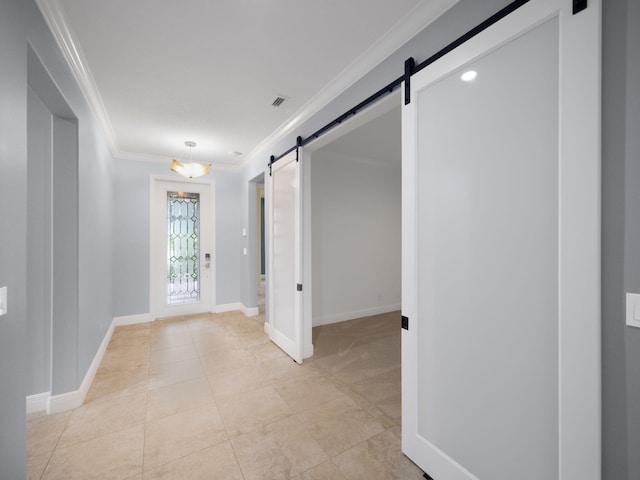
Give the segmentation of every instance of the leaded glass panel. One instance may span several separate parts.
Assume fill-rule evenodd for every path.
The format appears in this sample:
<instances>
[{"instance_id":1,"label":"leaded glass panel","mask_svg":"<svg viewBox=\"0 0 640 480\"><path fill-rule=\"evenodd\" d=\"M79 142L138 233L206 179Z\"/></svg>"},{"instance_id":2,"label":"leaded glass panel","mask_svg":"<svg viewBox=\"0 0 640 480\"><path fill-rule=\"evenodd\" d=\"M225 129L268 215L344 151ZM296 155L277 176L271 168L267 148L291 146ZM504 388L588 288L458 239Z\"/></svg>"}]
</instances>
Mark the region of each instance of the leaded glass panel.
<instances>
[{"instance_id":1,"label":"leaded glass panel","mask_svg":"<svg viewBox=\"0 0 640 480\"><path fill-rule=\"evenodd\" d=\"M167 192L167 236L168 240L167 257L167 302L169 305L199 302L200 298L200 280L199 276L200 254L199 248L200 234L200 194L196 193L174 192Z\"/></svg>"}]
</instances>

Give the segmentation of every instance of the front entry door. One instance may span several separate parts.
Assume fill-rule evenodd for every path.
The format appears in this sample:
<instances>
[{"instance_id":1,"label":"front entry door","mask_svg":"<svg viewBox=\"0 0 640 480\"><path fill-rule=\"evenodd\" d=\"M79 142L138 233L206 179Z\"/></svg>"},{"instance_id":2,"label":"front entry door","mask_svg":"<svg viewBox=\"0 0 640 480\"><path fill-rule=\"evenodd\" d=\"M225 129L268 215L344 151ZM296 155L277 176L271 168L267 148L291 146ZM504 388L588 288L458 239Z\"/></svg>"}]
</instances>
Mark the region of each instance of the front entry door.
<instances>
[{"instance_id":1,"label":"front entry door","mask_svg":"<svg viewBox=\"0 0 640 480\"><path fill-rule=\"evenodd\" d=\"M435 480L595 480L600 478L599 259L599 1L589 1L588 8L574 15L569 0L532 0L474 38L411 77L410 103L403 107L403 260L402 308L409 327L402 331L402 450Z\"/></svg>"},{"instance_id":2,"label":"front entry door","mask_svg":"<svg viewBox=\"0 0 640 480\"><path fill-rule=\"evenodd\" d=\"M208 312L212 310L212 276L213 266L211 206L211 184L162 180L155 180L151 201L151 299L154 318L158 318Z\"/></svg>"}]
</instances>

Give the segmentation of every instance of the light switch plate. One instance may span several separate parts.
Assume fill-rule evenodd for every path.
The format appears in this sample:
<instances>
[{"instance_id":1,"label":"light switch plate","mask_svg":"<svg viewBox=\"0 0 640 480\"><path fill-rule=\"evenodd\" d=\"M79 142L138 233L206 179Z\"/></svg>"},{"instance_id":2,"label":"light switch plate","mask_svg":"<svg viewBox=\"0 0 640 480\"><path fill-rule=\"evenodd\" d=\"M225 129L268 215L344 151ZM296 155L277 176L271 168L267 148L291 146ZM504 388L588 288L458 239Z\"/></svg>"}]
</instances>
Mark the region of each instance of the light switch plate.
<instances>
[{"instance_id":1,"label":"light switch plate","mask_svg":"<svg viewBox=\"0 0 640 480\"><path fill-rule=\"evenodd\" d=\"M626 325L635 327L640 328L640 294L630 293L626 293Z\"/></svg>"},{"instance_id":2,"label":"light switch plate","mask_svg":"<svg viewBox=\"0 0 640 480\"><path fill-rule=\"evenodd\" d=\"M0 316L6 315L7 313L7 287L5 286L0 288Z\"/></svg>"}]
</instances>

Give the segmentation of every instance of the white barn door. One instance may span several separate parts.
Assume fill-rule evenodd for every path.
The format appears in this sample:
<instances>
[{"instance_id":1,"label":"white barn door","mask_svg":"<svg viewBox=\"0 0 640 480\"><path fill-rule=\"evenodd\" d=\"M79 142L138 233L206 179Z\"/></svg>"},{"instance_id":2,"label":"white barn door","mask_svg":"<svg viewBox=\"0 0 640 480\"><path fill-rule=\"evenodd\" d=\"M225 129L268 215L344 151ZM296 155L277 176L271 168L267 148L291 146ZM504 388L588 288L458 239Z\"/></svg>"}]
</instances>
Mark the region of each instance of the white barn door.
<instances>
[{"instance_id":1,"label":"white barn door","mask_svg":"<svg viewBox=\"0 0 640 480\"><path fill-rule=\"evenodd\" d=\"M269 179L268 202L269 217L268 270L268 318L265 327L270 339L298 363L303 363L303 347L301 258L302 254L301 241L301 203L300 164L297 156L299 152L293 151L273 164Z\"/></svg>"},{"instance_id":2,"label":"white barn door","mask_svg":"<svg viewBox=\"0 0 640 480\"><path fill-rule=\"evenodd\" d=\"M402 331L403 451L435 480L595 480L600 478L599 249L600 134L599 125L599 1L589 1L587 9L573 15L571 1L532 0L475 37L410 78L410 103L403 108L403 315L408 318L408 329Z\"/></svg>"}]
</instances>

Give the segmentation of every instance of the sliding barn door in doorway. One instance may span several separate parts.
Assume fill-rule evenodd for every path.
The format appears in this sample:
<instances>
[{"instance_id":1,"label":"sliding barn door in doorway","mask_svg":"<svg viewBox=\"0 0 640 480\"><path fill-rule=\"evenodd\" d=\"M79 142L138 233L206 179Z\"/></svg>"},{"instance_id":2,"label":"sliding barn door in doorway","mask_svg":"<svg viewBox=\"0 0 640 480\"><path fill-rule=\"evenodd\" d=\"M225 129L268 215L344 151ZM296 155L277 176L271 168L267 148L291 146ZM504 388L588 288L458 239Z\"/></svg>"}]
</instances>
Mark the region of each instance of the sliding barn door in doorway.
<instances>
[{"instance_id":1,"label":"sliding barn door in doorway","mask_svg":"<svg viewBox=\"0 0 640 480\"><path fill-rule=\"evenodd\" d=\"M408 329L402 331L402 421L403 451L436 480L595 480L600 478L599 337L599 2L589 1L587 9L573 15L570 1L532 0L469 41L410 78L410 104L403 106L403 315L408 318Z\"/></svg>"},{"instance_id":2,"label":"sliding barn door in doorway","mask_svg":"<svg viewBox=\"0 0 640 480\"><path fill-rule=\"evenodd\" d=\"M301 195L299 155L302 149L298 148L272 165L271 175L268 180L269 235L268 250L268 320L265 324L265 328L271 340L298 363L302 363L303 357L302 294L301 259L302 252L301 243Z\"/></svg>"}]
</instances>

